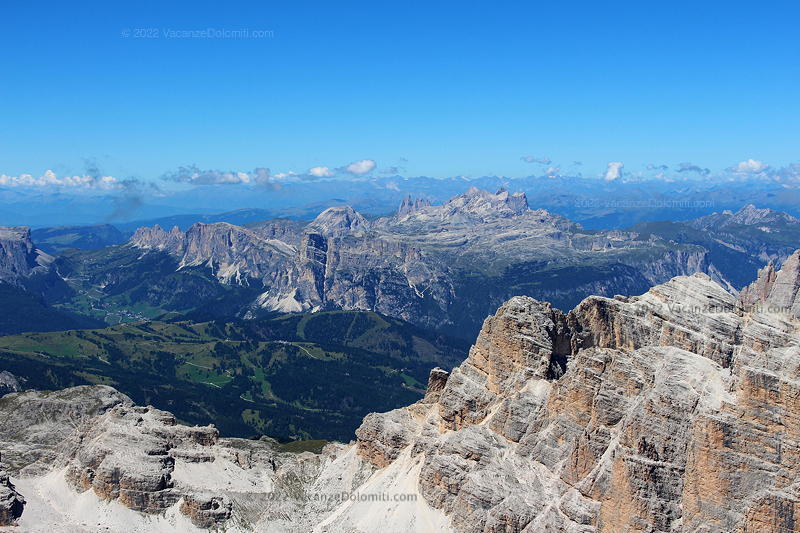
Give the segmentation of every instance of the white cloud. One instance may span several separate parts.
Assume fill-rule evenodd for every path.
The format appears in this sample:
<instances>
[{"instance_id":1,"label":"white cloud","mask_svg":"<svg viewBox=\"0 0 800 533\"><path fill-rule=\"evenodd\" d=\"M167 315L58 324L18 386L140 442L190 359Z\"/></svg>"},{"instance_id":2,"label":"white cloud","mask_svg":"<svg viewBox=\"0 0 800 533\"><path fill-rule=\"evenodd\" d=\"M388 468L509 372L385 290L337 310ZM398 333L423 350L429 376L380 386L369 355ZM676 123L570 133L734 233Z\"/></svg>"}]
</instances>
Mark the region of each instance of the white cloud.
<instances>
[{"instance_id":1,"label":"white cloud","mask_svg":"<svg viewBox=\"0 0 800 533\"><path fill-rule=\"evenodd\" d=\"M276 179L288 179L300 176L297 172L290 171L288 172L284 172L275 174L273 177Z\"/></svg>"},{"instance_id":2,"label":"white cloud","mask_svg":"<svg viewBox=\"0 0 800 533\"><path fill-rule=\"evenodd\" d=\"M308 175L318 178L332 177L335 173L328 167L322 166L318 166L312 168L308 170Z\"/></svg>"},{"instance_id":3,"label":"white cloud","mask_svg":"<svg viewBox=\"0 0 800 533\"><path fill-rule=\"evenodd\" d=\"M549 176L550 177L555 177L559 175L560 171L560 167L552 166L545 170L545 175Z\"/></svg>"},{"instance_id":4,"label":"white cloud","mask_svg":"<svg viewBox=\"0 0 800 533\"><path fill-rule=\"evenodd\" d=\"M733 167L733 170L738 173L753 174L757 174L766 171L770 166L761 161L755 160L751 158L737 164L737 165Z\"/></svg>"},{"instance_id":5,"label":"white cloud","mask_svg":"<svg viewBox=\"0 0 800 533\"><path fill-rule=\"evenodd\" d=\"M61 187L110 189L117 188L121 186L120 182L115 178L111 176L77 175L60 177L51 170L47 170L41 176L37 177L30 174L23 174L16 176L11 176L4 174L0 174L0 186L15 187Z\"/></svg>"},{"instance_id":6,"label":"white cloud","mask_svg":"<svg viewBox=\"0 0 800 533\"><path fill-rule=\"evenodd\" d=\"M622 175L622 170L624 167L624 162L609 162L607 165L607 170L605 174L605 178L607 181L611 181L619 179Z\"/></svg>"},{"instance_id":7,"label":"white cloud","mask_svg":"<svg viewBox=\"0 0 800 533\"><path fill-rule=\"evenodd\" d=\"M344 171L355 175L361 175L366 174L370 172L376 168L376 161L369 159L359 160L348 165L343 168Z\"/></svg>"},{"instance_id":8,"label":"white cloud","mask_svg":"<svg viewBox=\"0 0 800 533\"><path fill-rule=\"evenodd\" d=\"M271 178L269 169L262 167L256 168L251 172L208 170L199 169L195 164L183 167L179 167L176 171L164 174L162 179L179 183L184 183L192 185L212 185L229 184L233 185L242 184L265 184L269 183Z\"/></svg>"}]
</instances>

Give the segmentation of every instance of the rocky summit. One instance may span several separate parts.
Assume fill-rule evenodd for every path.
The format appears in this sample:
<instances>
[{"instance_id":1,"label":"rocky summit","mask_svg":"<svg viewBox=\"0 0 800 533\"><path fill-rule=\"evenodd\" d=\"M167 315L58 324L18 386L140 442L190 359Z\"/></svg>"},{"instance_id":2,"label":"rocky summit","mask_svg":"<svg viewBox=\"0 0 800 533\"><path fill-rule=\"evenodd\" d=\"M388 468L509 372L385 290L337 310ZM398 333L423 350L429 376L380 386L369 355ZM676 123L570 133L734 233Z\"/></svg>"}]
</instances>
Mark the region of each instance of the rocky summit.
<instances>
[{"instance_id":1,"label":"rocky summit","mask_svg":"<svg viewBox=\"0 0 800 533\"><path fill-rule=\"evenodd\" d=\"M362 532L453 531L463 532L538 531L589 532L645 531L774 532L796 531L800 510L800 315L796 307L800 258L798 251L777 272L767 267L756 282L736 297L703 273L677 277L637 297L589 297L568 313L528 297L512 297L487 319L466 361L452 371L432 370L425 398L408 407L366 417L352 444L328 444L321 453L288 454L270 440L223 439L213 427L186 427L165 411L137 405L107 386L83 387L56 392L15 392L0 398L0 440L16 444L2 456L11 475L0 495L23 513L12 517L24 531L181 530Z\"/></svg>"}]
</instances>

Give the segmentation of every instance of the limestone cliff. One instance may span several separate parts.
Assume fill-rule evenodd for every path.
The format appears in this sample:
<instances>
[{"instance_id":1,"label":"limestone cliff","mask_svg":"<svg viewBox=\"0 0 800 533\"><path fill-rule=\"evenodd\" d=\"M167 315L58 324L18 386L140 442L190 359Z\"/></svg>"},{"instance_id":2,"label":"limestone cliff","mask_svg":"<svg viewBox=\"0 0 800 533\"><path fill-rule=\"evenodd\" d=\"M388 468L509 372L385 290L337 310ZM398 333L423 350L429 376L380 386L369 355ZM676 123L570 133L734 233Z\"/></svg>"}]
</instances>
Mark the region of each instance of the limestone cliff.
<instances>
[{"instance_id":1,"label":"limestone cliff","mask_svg":"<svg viewBox=\"0 0 800 533\"><path fill-rule=\"evenodd\" d=\"M36 272L43 271L53 261L51 257L35 247L31 239L31 230L27 227L0 227L0 282L5 282L17 285L25 278Z\"/></svg>"},{"instance_id":2,"label":"limestone cliff","mask_svg":"<svg viewBox=\"0 0 800 533\"><path fill-rule=\"evenodd\" d=\"M796 531L800 509L800 379L800 336L795 316L763 307L747 307L703 274L675 279L637 298L589 298L567 315L531 298L513 298L486 322L466 362L452 372L432 403L429 398L407 408L367 417L357 433L359 454L378 468L386 468L408 451L423 462L418 481L425 500L451 518L454 530L468 532L531 531ZM794 279L796 267L788 260L775 279Z\"/></svg>"}]
</instances>

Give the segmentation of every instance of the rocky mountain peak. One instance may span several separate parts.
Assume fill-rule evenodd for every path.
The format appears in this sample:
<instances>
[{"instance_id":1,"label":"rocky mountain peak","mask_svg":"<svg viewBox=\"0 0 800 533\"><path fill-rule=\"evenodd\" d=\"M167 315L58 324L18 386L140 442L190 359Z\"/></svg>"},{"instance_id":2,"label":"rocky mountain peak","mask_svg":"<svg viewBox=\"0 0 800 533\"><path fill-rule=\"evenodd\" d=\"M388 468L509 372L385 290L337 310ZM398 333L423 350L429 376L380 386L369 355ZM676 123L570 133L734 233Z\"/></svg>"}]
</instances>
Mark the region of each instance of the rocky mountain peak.
<instances>
[{"instance_id":1,"label":"rocky mountain peak","mask_svg":"<svg viewBox=\"0 0 800 533\"><path fill-rule=\"evenodd\" d=\"M29 227L25 226L7 227L9 226L0 226L0 240L7 241L18 241L26 243L32 250L33 246L31 240L31 232Z\"/></svg>"},{"instance_id":2,"label":"rocky mountain peak","mask_svg":"<svg viewBox=\"0 0 800 533\"><path fill-rule=\"evenodd\" d=\"M160 250L177 255L183 252L184 244L184 235L176 225L168 232L165 231L157 224L151 227L139 227L129 241L129 243L139 248L145 249Z\"/></svg>"},{"instance_id":3,"label":"rocky mountain peak","mask_svg":"<svg viewBox=\"0 0 800 533\"><path fill-rule=\"evenodd\" d=\"M748 204L732 215L728 223L730 224L753 225L769 222L776 222L780 221L800 223L800 220L785 213L767 208L761 209L752 204Z\"/></svg>"},{"instance_id":4,"label":"rocky mountain peak","mask_svg":"<svg viewBox=\"0 0 800 533\"><path fill-rule=\"evenodd\" d=\"M401 203L401 204L397 211L396 216L401 217L431 206L430 201L424 198L414 198L409 194Z\"/></svg>"},{"instance_id":5,"label":"rocky mountain peak","mask_svg":"<svg viewBox=\"0 0 800 533\"><path fill-rule=\"evenodd\" d=\"M362 233L368 229L369 223L362 215L349 206L343 206L328 208L319 215L308 225L307 230L329 236L335 236L356 233Z\"/></svg>"},{"instance_id":6,"label":"rocky mountain peak","mask_svg":"<svg viewBox=\"0 0 800 533\"><path fill-rule=\"evenodd\" d=\"M16 284L23 278L28 276L35 272L43 269L53 261L52 257L36 248L32 241L30 228L25 226L17 227L0 227L0 281Z\"/></svg>"},{"instance_id":7,"label":"rocky mountain peak","mask_svg":"<svg viewBox=\"0 0 800 533\"><path fill-rule=\"evenodd\" d=\"M783 313L787 313L800 319L800 250L797 250L783 262L780 270L776 271L774 264L770 262L767 266L759 270L757 279L750 285L742 290L739 296L740 304L746 308L755 306L764 308L768 311Z\"/></svg>"},{"instance_id":8,"label":"rocky mountain peak","mask_svg":"<svg viewBox=\"0 0 800 533\"><path fill-rule=\"evenodd\" d=\"M784 421L800 418L800 407L791 399L800 393L797 377L800 365L793 346L800 340L796 322L757 308L742 310L734 297L704 274L678 277L638 297L588 298L567 315L529 297L512 298L487 320L466 361L450 373L432 374L431 389L423 400L404 409L368 416L357 433L359 455L380 469L391 469L415 457L423 465L411 475L427 502L450 517L453 531L474 533L489 531L567 531L571 532L708 530L775 531L793 530L800 497L797 484L798 426L788 427ZM794 256L788 263L788 283L796 271Z\"/></svg>"},{"instance_id":9,"label":"rocky mountain peak","mask_svg":"<svg viewBox=\"0 0 800 533\"><path fill-rule=\"evenodd\" d=\"M466 193L454 197L444 204L443 209L451 216L464 215L484 219L500 217L510 217L519 215L529 209L525 193L519 192L511 194L506 189L502 188L493 194L488 191L479 189L473 186Z\"/></svg>"},{"instance_id":10,"label":"rocky mountain peak","mask_svg":"<svg viewBox=\"0 0 800 533\"><path fill-rule=\"evenodd\" d=\"M786 213L767 208L758 208L752 204L747 204L735 213L727 209L721 213L715 213L687 222L695 228L706 229L712 228L717 230L731 226L754 226L781 223L800 224L800 220Z\"/></svg>"},{"instance_id":11,"label":"rocky mountain peak","mask_svg":"<svg viewBox=\"0 0 800 533\"><path fill-rule=\"evenodd\" d=\"M253 230L223 222L209 224L197 223L189 227L184 234L177 226L166 232L159 226L139 228L129 242L133 246L145 250L163 251L175 257L178 261L178 268L184 268L204 266L210 268L214 275L223 283L247 284L284 267L286 260L294 254L296 250L292 245L280 240L262 236Z\"/></svg>"}]
</instances>

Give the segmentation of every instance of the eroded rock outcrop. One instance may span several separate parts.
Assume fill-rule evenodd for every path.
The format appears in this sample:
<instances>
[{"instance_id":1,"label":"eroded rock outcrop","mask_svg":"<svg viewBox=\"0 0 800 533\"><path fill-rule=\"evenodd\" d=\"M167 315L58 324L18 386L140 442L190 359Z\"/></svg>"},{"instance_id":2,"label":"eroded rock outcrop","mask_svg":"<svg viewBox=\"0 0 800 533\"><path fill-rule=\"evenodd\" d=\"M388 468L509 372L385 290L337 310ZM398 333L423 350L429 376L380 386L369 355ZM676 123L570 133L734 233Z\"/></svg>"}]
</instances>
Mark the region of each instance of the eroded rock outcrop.
<instances>
[{"instance_id":1,"label":"eroded rock outcrop","mask_svg":"<svg viewBox=\"0 0 800 533\"><path fill-rule=\"evenodd\" d=\"M24 379L19 378L6 370L0 372L0 397L7 393L22 391L22 383L24 383Z\"/></svg>"},{"instance_id":2,"label":"eroded rock outcrop","mask_svg":"<svg viewBox=\"0 0 800 533\"><path fill-rule=\"evenodd\" d=\"M63 530L78 531L87 520L97 521L98 529L142 531L166 531L206 529L233 531L272 530L306 532L343 502L341 495L351 493L367 479L375 468L357 457L351 445L330 444L320 453L281 453L273 440L222 439L214 427L191 427L179 424L171 413L150 407L135 406L128 398L107 386L82 386L54 392L29 391L10 394L0 399L0 440L4 461L7 457L14 462L13 474L17 487L0 474L0 516L19 518L21 531ZM73 514L69 506L51 505L53 501L76 501L80 500L80 514ZM21 493L35 495L23 511ZM97 499L94 509L87 507L88 495Z\"/></svg>"},{"instance_id":3,"label":"eroded rock outcrop","mask_svg":"<svg viewBox=\"0 0 800 533\"><path fill-rule=\"evenodd\" d=\"M784 261L780 271L776 271L774 264L770 263L759 271L757 280L741 292L740 300L744 307L756 306L766 306L767 311L788 313L800 319L800 249Z\"/></svg>"},{"instance_id":4,"label":"eroded rock outcrop","mask_svg":"<svg viewBox=\"0 0 800 533\"><path fill-rule=\"evenodd\" d=\"M357 434L359 455L377 467L385 468L408 451L423 462L417 482L427 502L450 517L454 530L468 532L526 531L797 531L800 484L800 323L788 312L774 312L758 306L746 307L707 276L698 274L671 280L636 298L589 298L567 315L531 298L513 298L487 320L466 362L452 371L434 403L424 401L390 413L368 416ZM794 280L792 259L772 279ZM758 290L747 301L767 301L774 290Z\"/></svg>"},{"instance_id":5,"label":"eroded rock outcrop","mask_svg":"<svg viewBox=\"0 0 800 533\"><path fill-rule=\"evenodd\" d=\"M5 282L16 285L23 279L36 272L43 272L54 259L35 247L32 241L30 228L22 226L18 227L0 227L0 282Z\"/></svg>"},{"instance_id":6,"label":"eroded rock outcrop","mask_svg":"<svg viewBox=\"0 0 800 533\"><path fill-rule=\"evenodd\" d=\"M0 526L14 525L23 512L25 504L25 498L17 492L15 486L10 480L8 473L0 466Z\"/></svg>"},{"instance_id":7,"label":"eroded rock outcrop","mask_svg":"<svg viewBox=\"0 0 800 533\"><path fill-rule=\"evenodd\" d=\"M296 250L294 246L282 240L263 236L256 232L246 228L226 223L221 222L212 224L195 223L185 233L175 226L168 233L157 226L149 228L139 228L130 240L130 244L140 249L163 251L179 259L179 268L203 266L210 268L213 274L223 283L247 284L260 281L267 282L284 269L289 258L293 257Z\"/></svg>"}]
</instances>

